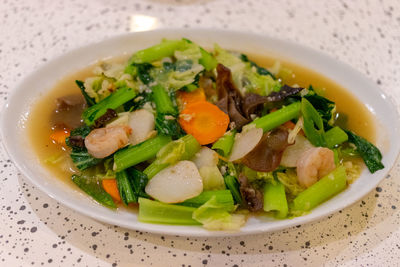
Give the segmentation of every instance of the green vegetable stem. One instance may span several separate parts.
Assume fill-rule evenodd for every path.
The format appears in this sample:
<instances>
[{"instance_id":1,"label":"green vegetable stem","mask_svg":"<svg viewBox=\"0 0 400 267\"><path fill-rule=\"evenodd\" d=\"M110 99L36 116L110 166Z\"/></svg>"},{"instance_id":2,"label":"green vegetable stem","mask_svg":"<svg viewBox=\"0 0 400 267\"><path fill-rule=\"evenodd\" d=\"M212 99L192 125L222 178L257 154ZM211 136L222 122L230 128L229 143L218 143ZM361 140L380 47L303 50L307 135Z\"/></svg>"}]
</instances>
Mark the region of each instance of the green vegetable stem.
<instances>
[{"instance_id":1,"label":"green vegetable stem","mask_svg":"<svg viewBox=\"0 0 400 267\"><path fill-rule=\"evenodd\" d=\"M174 52L181 47L185 45L186 41L184 40L163 40L161 43L145 49L139 51L134 54L131 58L129 62L130 64L135 63L145 63L145 62L149 63L155 61L160 60L166 57L170 57L173 56Z\"/></svg>"},{"instance_id":2,"label":"green vegetable stem","mask_svg":"<svg viewBox=\"0 0 400 267\"><path fill-rule=\"evenodd\" d=\"M199 207L205 203L214 196L215 196L217 202L224 206L228 211L233 211L235 207L234 206L234 201L231 193L230 190L213 190L209 191L204 191L199 195L193 198L184 201L184 202L180 203L180 205L192 207Z\"/></svg>"},{"instance_id":3,"label":"green vegetable stem","mask_svg":"<svg viewBox=\"0 0 400 267\"><path fill-rule=\"evenodd\" d=\"M254 125L258 128L262 128L264 132L271 130L288 121L299 117L300 112L301 104L300 102L295 102L278 110L274 112L268 114L255 120L249 124L247 125Z\"/></svg>"},{"instance_id":4,"label":"green vegetable stem","mask_svg":"<svg viewBox=\"0 0 400 267\"><path fill-rule=\"evenodd\" d=\"M114 170L118 172L130 167L147 160L153 158L162 147L171 141L170 137L160 135L148 140L134 146L130 146L126 148L116 152L114 155Z\"/></svg>"},{"instance_id":5,"label":"green vegetable stem","mask_svg":"<svg viewBox=\"0 0 400 267\"><path fill-rule=\"evenodd\" d=\"M137 199L132 188L131 182L130 182L127 171L126 170L122 170L122 171L116 173L116 177L117 185L121 198L125 205L128 205L129 203L133 203L137 202Z\"/></svg>"},{"instance_id":6,"label":"green vegetable stem","mask_svg":"<svg viewBox=\"0 0 400 267\"><path fill-rule=\"evenodd\" d=\"M222 155L222 156L227 157L229 156L232 149L236 132L237 131L233 130L226 133L213 144L212 149L219 151Z\"/></svg>"},{"instance_id":7,"label":"green vegetable stem","mask_svg":"<svg viewBox=\"0 0 400 267\"><path fill-rule=\"evenodd\" d=\"M84 110L82 117L86 125L90 126L94 124L95 120L97 119L106 113L107 109L115 109L127 102L135 97L136 93L132 88L124 87L119 89L101 101L94 105Z\"/></svg>"},{"instance_id":8,"label":"green vegetable stem","mask_svg":"<svg viewBox=\"0 0 400 267\"><path fill-rule=\"evenodd\" d=\"M139 209L138 220L142 222L150 223L163 224L188 225L196 225L201 224L193 219L192 215L196 208L177 205L166 204L156 201L151 200L144 198L139 198Z\"/></svg>"},{"instance_id":9,"label":"green vegetable stem","mask_svg":"<svg viewBox=\"0 0 400 267\"><path fill-rule=\"evenodd\" d=\"M283 219L281 218L286 218L288 213L288 205L285 192L285 187L281 182L277 181L272 182L267 182L264 187L264 204L263 208L265 212L272 211L276 211L275 216L278 218Z\"/></svg>"},{"instance_id":10,"label":"green vegetable stem","mask_svg":"<svg viewBox=\"0 0 400 267\"><path fill-rule=\"evenodd\" d=\"M293 201L293 210L298 211L308 211L312 209L333 196L340 192L346 188L346 182L347 178L345 169L343 166L339 166L333 171L329 174L320 179L320 180L299 194Z\"/></svg>"},{"instance_id":11,"label":"green vegetable stem","mask_svg":"<svg viewBox=\"0 0 400 267\"><path fill-rule=\"evenodd\" d=\"M144 172L148 177L150 179L160 171L167 167L176 163L182 160L189 160L199 151L201 147L195 138L191 135L185 135L179 139L171 142L161 149L157 154L156 160L145 169Z\"/></svg>"}]
</instances>

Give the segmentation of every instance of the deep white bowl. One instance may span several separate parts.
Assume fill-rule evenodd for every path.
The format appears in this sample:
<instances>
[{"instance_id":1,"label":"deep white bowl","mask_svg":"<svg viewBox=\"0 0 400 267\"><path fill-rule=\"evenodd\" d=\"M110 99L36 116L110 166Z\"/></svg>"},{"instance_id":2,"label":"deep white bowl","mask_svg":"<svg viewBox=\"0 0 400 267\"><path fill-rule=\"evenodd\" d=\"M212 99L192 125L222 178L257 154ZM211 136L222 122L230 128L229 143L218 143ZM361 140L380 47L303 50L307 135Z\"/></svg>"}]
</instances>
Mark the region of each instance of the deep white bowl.
<instances>
[{"instance_id":1,"label":"deep white bowl","mask_svg":"<svg viewBox=\"0 0 400 267\"><path fill-rule=\"evenodd\" d=\"M196 236L212 236L250 234L276 230L310 222L349 206L372 190L392 167L398 154L400 144L399 140L400 130L397 110L393 102L377 86L358 72L346 65L318 52L294 43L254 34L240 32L203 29L162 29L153 31L127 34L115 37L99 43L76 49L49 62L26 78L12 91L7 104L2 112L1 131L5 146L13 161L20 170L33 184L53 198L72 209L100 221L128 228L156 233ZM58 179L54 179L51 174L39 161L29 143L25 123L31 106L35 99L52 89L58 80L96 61L107 57L118 56L124 53L132 53L140 49L159 43L162 38L174 39L183 37L188 38L206 47L210 47L217 42L221 47L246 53L265 55L273 55L290 61L311 69L315 70L346 88L359 98L376 117L379 124L379 130L377 134L378 146L383 147L383 161L385 168L371 175L366 168L360 177L343 192L314 209L307 215L293 219L275 220L271 218L257 217L250 218L245 226L238 232L209 231L197 226L177 226L150 224L141 223L137 221L137 214L122 210L112 211L98 204L83 192L66 185Z\"/></svg>"}]
</instances>

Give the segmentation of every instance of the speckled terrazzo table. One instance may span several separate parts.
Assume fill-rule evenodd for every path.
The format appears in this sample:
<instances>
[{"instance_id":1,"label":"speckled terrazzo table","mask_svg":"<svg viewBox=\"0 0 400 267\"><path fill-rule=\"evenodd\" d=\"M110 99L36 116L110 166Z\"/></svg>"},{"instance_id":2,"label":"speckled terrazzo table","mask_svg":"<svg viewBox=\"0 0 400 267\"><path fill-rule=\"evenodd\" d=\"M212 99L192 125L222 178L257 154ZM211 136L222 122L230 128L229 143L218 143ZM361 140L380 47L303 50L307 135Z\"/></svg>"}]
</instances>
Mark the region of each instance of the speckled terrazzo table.
<instances>
[{"instance_id":1,"label":"speckled terrazzo table","mask_svg":"<svg viewBox=\"0 0 400 267\"><path fill-rule=\"evenodd\" d=\"M398 162L375 190L354 205L326 218L311 224L301 225L282 231L254 236L215 238L192 238L172 236L164 236L128 230L94 221L63 206L31 185L18 171L2 148L0 152L0 266L52 265L57 266L148 266L307 266L332 265L349 266L392 266L400 264L400 200L400 170ZM203 27L232 29L255 32L294 41L324 52L354 67L376 82L387 93L396 99L400 99L400 50L400 1L240 1L236 0L178 1L159 0L149 1L90 0L86 1L17 1L5 0L0 2L0 106L4 105L8 94L25 75L52 58L76 47L102 40L114 35L135 30L144 30L150 27Z\"/></svg>"}]
</instances>

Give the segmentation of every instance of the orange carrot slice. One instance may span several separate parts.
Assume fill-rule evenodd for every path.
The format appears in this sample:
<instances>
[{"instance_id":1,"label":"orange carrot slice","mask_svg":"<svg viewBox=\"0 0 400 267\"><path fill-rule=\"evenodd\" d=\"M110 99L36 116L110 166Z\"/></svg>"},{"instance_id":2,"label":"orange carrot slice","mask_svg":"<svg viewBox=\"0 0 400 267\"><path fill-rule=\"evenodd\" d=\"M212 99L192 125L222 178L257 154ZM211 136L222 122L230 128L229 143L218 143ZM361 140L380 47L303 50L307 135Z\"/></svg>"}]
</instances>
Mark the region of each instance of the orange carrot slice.
<instances>
[{"instance_id":1,"label":"orange carrot slice","mask_svg":"<svg viewBox=\"0 0 400 267\"><path fill-rule=\"evenodd\" d=\"M70 136L70 131L67 129L63 129L61 130L57 130L53 132L50 136L50 138L53 142L54 143L61 145L66 145L65 142L66 138Z\"/></svg>"},{"instance_id":2,"label":"orange carrot slice","mask_svg":"<svg viewBox=\"0 0 400 267\"><path fill-rule=\"evenodd\" d=\"M199 101L191 104L188 104L185 108L180 114L179 123L186 133L190 134L202 145L213 143L215 141L225 133L227 128L229 124L229 116L219 109L217 106L205 101Z\"/></svg>"},{"instance_id":3,"label":"orange carrot slice","mask_svg":"<svg viewBox=\"0 0 400 267\"><path fill-rule=\"evenodd\" d=\"M205 101L206 99L205 93L203 88L199 88L191 92L179 91L178 92L178 100L180 105L182 109L185 108L186 105L201 101Z\"/></svg>"},{"instance_id":4,"label":"orange carrot slice","mask_svg":"<svg viewBox=\"0 0 400 267\"><path fill-rule=\"evenodd\" d=\"M119 191L117 185L116 179L103 179L102 181L102 185L104 189L116 202L120 202L121 200Z\"/></svg>"}]
</instances>

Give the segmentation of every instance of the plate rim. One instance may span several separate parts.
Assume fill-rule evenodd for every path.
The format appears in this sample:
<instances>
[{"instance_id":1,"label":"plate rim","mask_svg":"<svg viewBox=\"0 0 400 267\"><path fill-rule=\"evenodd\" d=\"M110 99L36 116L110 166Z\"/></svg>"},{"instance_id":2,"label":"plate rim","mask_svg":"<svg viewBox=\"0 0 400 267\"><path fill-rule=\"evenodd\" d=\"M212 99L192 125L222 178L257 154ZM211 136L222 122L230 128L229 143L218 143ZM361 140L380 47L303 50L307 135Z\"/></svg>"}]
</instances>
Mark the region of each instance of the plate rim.
<instances>
[{"instance_id":1,"label":"plate rim","mask_svg":"<svg viewBox=\"0 0 400 267\"><path fill-rule=\"evenodd\" d=\"M399 113L393 98L388 95L365 76L356 69L326 54L303 45L290 41L264 35L234 30L226 30L203 28L194 28L190 29L176 28L162 28L150 31L119 34L104 40L77 47L51 59L46 63L40 65L33 71L27 75L20 81L9 91L8 98L1 111L0 126L0 135L4 149L11 159L13 163L30 182L43 192L61 204L79 213L90 217L98 221L120 226L125 228L159 234L190 236L230 236L256 234L263 232L271 232L292 227L298 225L318 221L346 207L353 205L376 187L391 170L395 166L399 153L400 147L399 143L396 143L396 148L390 159L390 165L379 171L379 179L377 179L371 184L369 189L364 191L346 203L344 202L327 211L315 216L310 217L307 215L290 219L285 219L286 223L272 227L256 227L253 229L240 230L235 232L217 231L210 231L194 226L183 226L149 224L136 221L134 225L127 223L122 223L101 214L94 214L82 206L77 205L62 197L52 194L51 190L34 178L34 173L25 165L20 163L10 144L6 140L6 131L7 125L6 116L9 111L9 106L18 93L23 91L22 84L34 76L51 63L56 62L69 57L80 51L101 45L108 42L112 43L120 39L149 34L157 35L178 33L183 37L185 33L194 32L201 32L205 33L210 32L234 35L251 36L252 38L270 40L280 43L285 43L289 45L316 55L330 62L343 67L352 72L358 74L358 77L373 86L377 93L380 93L387 103L389 103L389 108L397 114ZM399 132L399 121L397 118L396 123L396 131ZM345 89L352 92L352 89ZM48 87L47 91L52 89ZM42 168L46 169L43 165Z\"/></svg>"}]
</instances>

